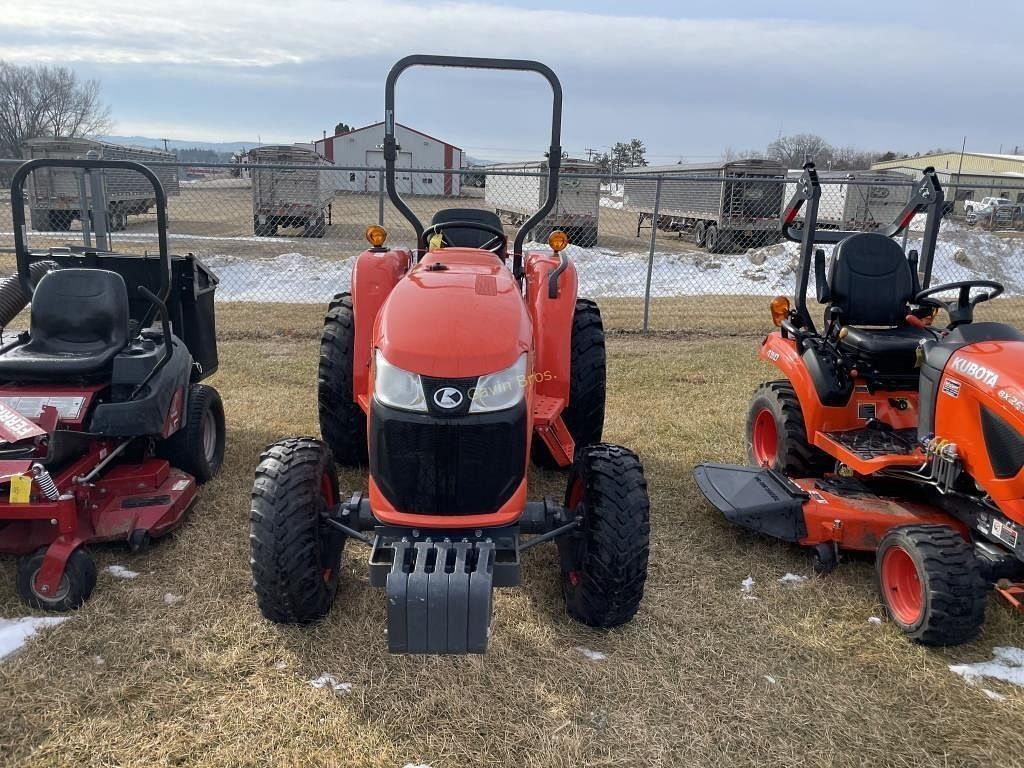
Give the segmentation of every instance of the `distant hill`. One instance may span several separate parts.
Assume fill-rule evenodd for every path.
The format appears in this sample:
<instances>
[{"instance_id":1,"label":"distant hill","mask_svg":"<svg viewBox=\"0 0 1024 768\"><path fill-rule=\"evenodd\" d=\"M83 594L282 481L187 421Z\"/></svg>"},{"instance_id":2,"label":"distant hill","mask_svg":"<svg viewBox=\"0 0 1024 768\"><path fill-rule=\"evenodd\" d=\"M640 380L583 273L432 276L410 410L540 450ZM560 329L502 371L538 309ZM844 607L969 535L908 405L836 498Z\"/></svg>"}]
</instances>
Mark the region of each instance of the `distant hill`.
<instances>
[{"instance_id":1,"label":"distant hill","mask_svg":"<svg viewBox=\"0 0 1024 768\"><path fill-rule=\"evenodd\" d=\"M169 139L166 144L169 150L194 148L208 150L220 153L235 153L253 148L257 142L210 142L187 140ZM100 140L118 144L164 149L164 139L141 136L106 135L96 137Z\"/></svg>"}]
</instances>

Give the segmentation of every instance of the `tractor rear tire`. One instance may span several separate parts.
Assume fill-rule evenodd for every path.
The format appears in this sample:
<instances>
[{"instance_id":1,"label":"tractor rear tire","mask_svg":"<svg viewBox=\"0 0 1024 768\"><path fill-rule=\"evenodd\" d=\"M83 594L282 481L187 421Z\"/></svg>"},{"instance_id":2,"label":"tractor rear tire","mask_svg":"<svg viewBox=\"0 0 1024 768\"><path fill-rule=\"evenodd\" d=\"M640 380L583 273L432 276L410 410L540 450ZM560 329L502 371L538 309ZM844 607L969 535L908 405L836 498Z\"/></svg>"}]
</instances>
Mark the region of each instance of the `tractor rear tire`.
<instances>
[{"instance_id":1,"label":"tractor rear tire","mask_svg":"<svg viewBox=\"0 0 1024 768\"><path fill-rule=\"evenodd\" d=\"M794 389L787 380L778 380L762 384L755 392L749 407L745 430L747 459L749 463L758 466L765 466L793 477L818 477L833 466L833 459L808 441L803 414Z\"/></svg>"},{"instance_id":2,"label":"tractor rear tire","mask_svg":"<svg viewBox=\"0 0 1024 768\"><path fill-rule=\"evenodd\" d=\"M77 609L91 596L97 580L95 561L81 548L75 549L68 559L56 594L48 597L36 591L35 579L42 565L47 548L43 547L31 555L18 559L16 575L16 589L22 601L33 608L57 612L66 612Z\"/></svg>"},{"instance_id":3,"label":"tractor rear tire","mask_svg":"<svg viewBox=\"0 0 1024 768\"><path fill-rule=\"evenodd\" d=\"M600 309L592 299L580 298L576 302L574 311L570 345L570 375L569 402L562 414L562 418L578 449L584 446L601 442L605 412L606 390L606 360L605 337ZM542 440L534 439L533 461L540 466L554 468L558 466Z\"/></svg>"},{"instance_id":4,"label":"tractor rear tire","mask_svg":"<svg viewBox=\"0 0 1024 768\"><path fill-rule=\"evenodd\" d=\"M910 639L927 646L948 646L963 643L976 636L984 622L987 597L987 587L981 575L980 566L971 546L955 529L942 525L911 525L892 529L883 538L877 550L876 567L883 602L892 620Z\"/></svg>"},{"instance_id":5,"label":"tractor rear tire","mask_svg":"<svg viewBox=\"0 0 1024 768\"><path fill-rule=\"evenodd\" d=\"M354 382L353 357L355 342L355 324L351 294L343 293L335 296L325 317L321 340L318 373L318 404L320 428L324 440L330 448L336 461L343 466L359 466L368 463L366 427L366 415L354 399Z\"/></svg>"},{"instance_id":6,"label":"tractor rear tire","mask_svg":"<svg viewBox=\"0 0 1024 768\"><path fill-rule=\"evenodd\" d=\"M581 529L558 539L563 590L567 611L572 617L589 626L608 628L624 624L634 617L642 600L648 567L650 532L648 492L642 466L637 456L626 448L606 444L586 446L578 452L567 487L566 505L570 512L582 518Z\"/></svg>"},{"instance_id":7,"label":"tractor rear tire","mask_svg":"<svg viewBox=\"0 0 1024 768\"><path fill-rule=\"evenodd\" d=\"M346 537L323 522L322 513L337 502L339 493L336 470L329 446L313 437L296 437L282 440L268 447L260 457L251 494L250 527L250 563L257 602L263 617L278 623L309 624L322 618L330 611L337 592L341 555Z\"/></svg>"},{"instance_id":8,"label":"tractor rear tire","mask_svg":"<svg viewBox=\"0 0 1024 768\"><path fill-rule=\"evenodd\" d=\"M220 395L214 387L197 383L190 386L185 421L181 428L160 445L159 453L169 460L171 464L192 475L200 485L217 475L223 463L225 448L225 421L224 410Z\"/></svg>"}]
</instances>

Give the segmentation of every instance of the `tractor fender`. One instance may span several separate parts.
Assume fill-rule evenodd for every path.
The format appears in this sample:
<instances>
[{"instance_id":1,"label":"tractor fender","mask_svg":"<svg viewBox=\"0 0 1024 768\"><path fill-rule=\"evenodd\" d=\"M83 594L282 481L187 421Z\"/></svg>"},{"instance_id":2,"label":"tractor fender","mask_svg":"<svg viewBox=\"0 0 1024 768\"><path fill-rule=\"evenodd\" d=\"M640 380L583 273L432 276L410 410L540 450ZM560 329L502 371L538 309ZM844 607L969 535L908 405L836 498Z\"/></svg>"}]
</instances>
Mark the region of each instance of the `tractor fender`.
<instances>
[{"instance_id":1,"label":"tractor fender","mask_svg":"<svg viewBox=\"0 0 1024 768\"><path fill-rule=\"evenodd\" d=\"M412 256L408 249L395 249L384 251L365 250L356 259L352 267L351 287L354 321L353 376L353 398L358 402L360 396L369 392L369 372L372 340L377 317L383 304L395 286L408 271Z\"/></svg>"},{"instance_id":2,"label":"tractor fender","mask_svg":"<svg viewBox=\"0 0 1024 768\"><path fill-rule=\"evenodd\" d=\"M549 252L541 253L528 253L525 262L526 300L534 331L535 354L533 369L534 391L540 395L560 398L567 402L569 397L571 358L571 336L578 289L578 274L571 260L558 277L558 296L551 299L548 288L548 276L560 263L558 256Z\"/></svg>"},{"instance_id":3,"label":"tractor fender","mask_svg":"<svg viewBox=\"0 0 1024 768\"><path fill-rule=\"evenodd\" d=\"M793 339L786 339L777 331L769 334L763 343L759 354L760 358L778 368L793 387L802 411L805 423L806 434L811 437L821 426L825 417L825 409L818 396L815 386Z\"/></svg>"}]
</instances>

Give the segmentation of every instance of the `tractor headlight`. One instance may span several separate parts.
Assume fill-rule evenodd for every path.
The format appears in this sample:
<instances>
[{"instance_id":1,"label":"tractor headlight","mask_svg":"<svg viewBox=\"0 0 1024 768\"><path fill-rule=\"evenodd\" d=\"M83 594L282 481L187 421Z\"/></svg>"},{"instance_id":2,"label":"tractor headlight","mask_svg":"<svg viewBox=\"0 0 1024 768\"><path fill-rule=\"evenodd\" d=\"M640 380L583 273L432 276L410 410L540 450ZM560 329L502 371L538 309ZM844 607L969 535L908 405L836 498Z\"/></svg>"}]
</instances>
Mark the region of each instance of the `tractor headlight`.
<instances>
[{"instance_id":1,"label":"tractor headlight","mask_svg":"<svg viewBox=\"0 0 1024 768\"><path fill-rule=\"evenodd\" d=\"M375 373L374 396L384 405L403 410L426 412L427 407L420 376L397 367L388 362L378 349L375 355Z\"/></svg>"},{"instance_id":2,"label":"tractor headlight","mask_svg":"<svg viewBox=\"0 0 1024 768\"><path fill-rule=\"evenodd\" d=\"M498 411L513 407L523 400L527 381L526 376L527 356L524 352L512 366L499 372L479 377L477 384L470 392L471 403L469 413L480 413Z\"/></svg>"}]
</instances>

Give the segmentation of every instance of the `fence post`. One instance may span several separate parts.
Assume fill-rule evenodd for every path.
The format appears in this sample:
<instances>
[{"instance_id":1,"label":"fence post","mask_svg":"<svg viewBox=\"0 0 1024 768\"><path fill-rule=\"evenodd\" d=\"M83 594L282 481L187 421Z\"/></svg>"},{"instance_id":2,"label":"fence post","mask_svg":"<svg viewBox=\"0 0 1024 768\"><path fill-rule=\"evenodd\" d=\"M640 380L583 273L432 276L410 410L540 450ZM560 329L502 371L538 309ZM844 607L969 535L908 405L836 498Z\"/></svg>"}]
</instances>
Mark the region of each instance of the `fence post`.
<instances>
[{"instance_id":1,"label":"fence post","mask_svg":"<svg viewBox=\"0 0 1024 768\"><path fill-rule=\"evenodd\" d=\"M378 174L378 225L383 226L384 222L384 196L385 182L383 169L379 169Z\"/></svg>"},{"instance_id":2,"label":"fence post","mask_svg":"<svg viewBox=\"0 0 1024 768\"><path fill-rule=\"evenodd\" d=\"M644 302L643 331L646 335L649 328L649 317L651 286L655 251L658 227L657 222L659 218L660 202L662 187L662 177L658 176L657 180L651 227L651 233L645 291Z\"/></svg>"},{"instance_id":3,"label":"fence post","mask_svg":"<svg viewBox=\"0 0 1024 768\"><path fill-rule=\"evenodd\" d=\"M107 215L106 172L101 170L95 173L89 173L90 201L93 214L93 228L95 237L97 251L110 251L109 230ZM98 159L99 155L95 150L91 150L85 155L89 159ZM87 216L87 211L83 210L81 216Z\"/></svg>"},{"instance_id":4,"label":"fence post","mask_svg":"<svg viewBox=\"0 0 1024 768\"><path fill-rule=\"evenodd\" d=\"M80 202L79 206L83 240L83 244L86 249L92 249L92 244L91 229L89 221L89 196L88 189L89 185L86 180L90 173L88 169L83 169L82 173L78 174L78 179Z\"/></svg>"}]
</instances>

